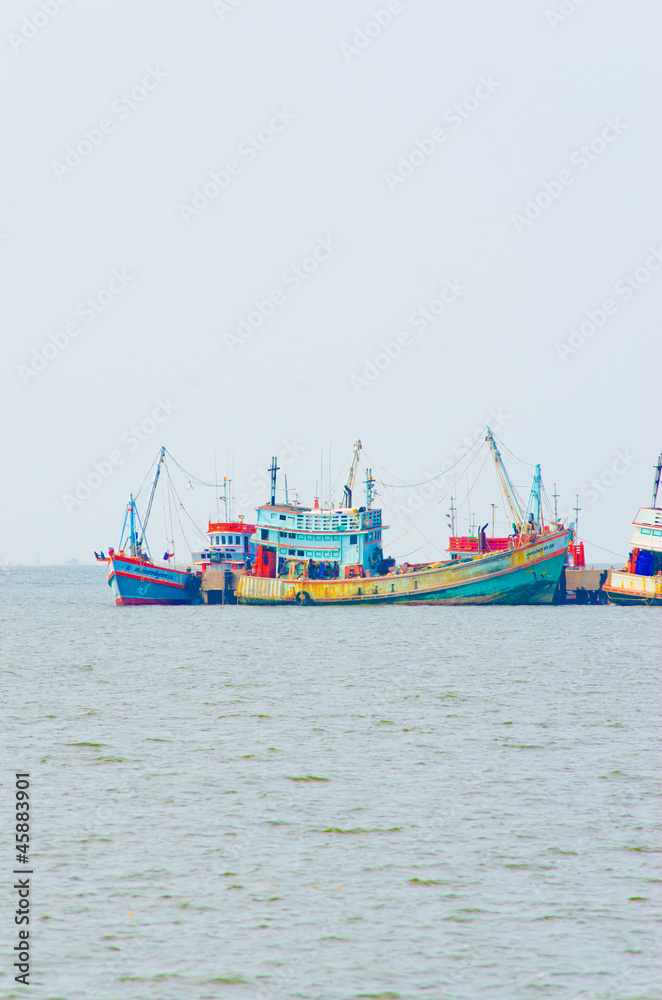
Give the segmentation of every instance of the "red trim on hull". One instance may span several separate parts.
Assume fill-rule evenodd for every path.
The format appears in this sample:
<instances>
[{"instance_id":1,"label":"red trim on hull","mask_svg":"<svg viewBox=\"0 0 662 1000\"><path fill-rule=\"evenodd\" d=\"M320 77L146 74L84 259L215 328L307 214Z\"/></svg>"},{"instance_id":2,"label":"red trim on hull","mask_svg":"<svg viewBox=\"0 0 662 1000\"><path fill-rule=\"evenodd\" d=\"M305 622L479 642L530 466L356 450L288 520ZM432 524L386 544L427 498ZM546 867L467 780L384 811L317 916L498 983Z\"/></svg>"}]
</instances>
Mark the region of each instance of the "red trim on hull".
<instances>
[{"instance_id":1,"label":"red trim on hull","mask_svg":"<svg viewBox=\"0 0 662 1000\"><path fill-rule=\"evenodd\" d=\"M116 605L121 606L157 605L166 605L170 606L179 605L184 605L190 602L180 600L158 599L134 598L126 598L116 597L115 600Z\"/></svg>"},{"instance_id":2,"label":"red trim on hull","mask_svg":"<svg viewBox=\"0 0 662 1000\"><path fill-rule=\"evenodd\" d=\"M138 581L142 583L149 582L166 586L169 586L184 590L186 585L152 577L142 576L136 574L121 572L123 571L114 570L108 577L108 583L112 579L113 575L120 576Z\"/></svg>"}]
</instances>

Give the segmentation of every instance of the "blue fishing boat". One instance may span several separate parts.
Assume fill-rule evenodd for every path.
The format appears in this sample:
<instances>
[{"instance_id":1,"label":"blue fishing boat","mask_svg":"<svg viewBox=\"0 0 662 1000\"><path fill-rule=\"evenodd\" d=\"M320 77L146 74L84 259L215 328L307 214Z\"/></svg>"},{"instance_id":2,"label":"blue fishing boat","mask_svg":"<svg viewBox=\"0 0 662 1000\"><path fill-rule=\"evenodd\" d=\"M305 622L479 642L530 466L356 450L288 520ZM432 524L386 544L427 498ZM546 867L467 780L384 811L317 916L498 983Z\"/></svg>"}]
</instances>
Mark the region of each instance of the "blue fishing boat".
<instances>
[{"instance_id":1,"label":"blue fishing boat","mask_svg":"<svg viewBox=\"0 0 662 1000\"><path fill-rule=\"evenodd\" d=\"M529 502L525 510L504 466L492 433L488 427L486 439L491 450L512 523L513 534L492 551L481 532L475 551L453 552L450 561L395 566L395 560L384 558L382 546L382 510L373 507L374 482L371 470L366 471L366 506L352 507L352 490L361 443L357 442L341 506L325 508L276 503L276 459L271 462L271 501L257 509L256 530L258 546L254 568L242 574L236 592L240 604L535 604L552 603L563 571L571 533L557 520L545 523L541 501L543 489L538 465Z\"/></svg>"},{"instance_id":2,"label":"blue fishing boat","mask_svg":"<svg viewBox=\"0 0 662 1000\"><path fill-rule=\"evenodd\" d=\"M144 518L140 518L133 495L131 495L125 512L118 551L111 547L106 558L109 568L108 583L114 593L116 605L189 605L201 602L201 576L188 567L179 567L167 564L171 554L166 551L164 563L158 564L152 559L146 539L146 531L162 466L165 461L165 448L161 448Z\"/></svg>"}]
</instances>

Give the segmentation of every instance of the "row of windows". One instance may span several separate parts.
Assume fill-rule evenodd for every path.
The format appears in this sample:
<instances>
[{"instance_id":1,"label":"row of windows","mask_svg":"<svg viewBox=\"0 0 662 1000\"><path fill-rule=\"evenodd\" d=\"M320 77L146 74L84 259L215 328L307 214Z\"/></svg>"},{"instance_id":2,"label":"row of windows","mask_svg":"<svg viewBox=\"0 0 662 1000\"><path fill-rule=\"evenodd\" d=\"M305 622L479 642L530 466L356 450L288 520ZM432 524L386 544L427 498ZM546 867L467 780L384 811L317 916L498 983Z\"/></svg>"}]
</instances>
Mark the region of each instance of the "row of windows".
<instances>
[{"instance_id":1,"label":"row of windows","mask_svg":"<svg viewBox=\"0 0 662 1000\"><path fill-rule=\"evenodd\" d=\"M288 555L323 560L336 559L340 558L340 549L326 550L302 550L288 549Z\"/></svg>"},{"instance_id":2,"label":"row of windows","mask_svg":"<svg viewBox=\"0 0 662 1000\"><path fill-rule=\"evenodd\" d=\"M277 519L295 525L299 528L318 529L326 530L347 528L348 522L354 527L367 527L381 524L381 509L352 515L338 515L331 517L323 517L312 515L299 515L295 518L280 514ZM272 514L272 521L276 520L276 516Z\"/></svg>"},{"instance_id":3,"label":"row of windows","mask_svg":"<svg viewBox=\"0 0 662 1000\"><path fill-rule=\"evenodd\" d=\"M338 542L336 535L306 535L292 531L282 531L276 532L274 531L272 535L273 541L276 541L276 535L280 538L294 538L299 542ZM263 541L269 541L269 528L260 528L260 539ZM349 540L351 545L356 545L357 535L351 535ZM375 535L379 533L374 532Z\"/></svg>"},{"instance_id":4,"label":"row of windows","mask_svg":"<svg viewBox=\"0 0 662 1000\"><path fill-rule=\"evenodd\" d=\"M211 544L218 545L242 545L242 535L211 535L210 540Z\"/></svg>"},{"instance_id":5,"label":"row of windows","mask_svg":"<svg viewBox=\"0 0 662 1000\"><path fill-rule=\"evenodd\" d=\"M316 535L280 531L279 533L273 532L273 540L276 541L276 534L280 539L289 538L304 541L327 542L337 542L336 536L330 535L314 534ZM367 542L377 540L381 538L381 531L367 533L364 539ZM270 536L268 529L264 528L260 529L260 540L269 540ZM353 533L350 537L350 544L357 544L358 535Z\"/></svg>"}]
</instances>

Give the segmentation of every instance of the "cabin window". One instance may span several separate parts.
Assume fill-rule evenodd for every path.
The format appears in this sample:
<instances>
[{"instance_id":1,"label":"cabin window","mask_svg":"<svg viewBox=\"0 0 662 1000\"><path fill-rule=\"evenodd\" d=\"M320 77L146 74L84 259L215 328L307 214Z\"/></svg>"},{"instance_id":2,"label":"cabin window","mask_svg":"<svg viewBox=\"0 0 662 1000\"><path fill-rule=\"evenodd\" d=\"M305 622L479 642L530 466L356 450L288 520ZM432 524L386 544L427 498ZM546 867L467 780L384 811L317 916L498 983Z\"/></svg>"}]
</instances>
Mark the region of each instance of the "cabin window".
<instances>
[{"instance_id":1,"label":"cabin window","mask_svg":"<svg viewBox=\"0 0 662 1000\"><path fill-rule=\"evenodd\" d=\"M304 556L304 551L302 550L297 550L297 556L302 557Z\"/></svg>"},{"instance_id":2,"label":"cabin window","mask_svg":"<svg viewBox=\"0 0 662 1000\"><path fill-rule=\"evenodd\" d=\"M309 558L313 558L315 555L314 551L308 550L306 552L306 557Z\"/></svg>"},{"instance_id":3,"label":"cabin window","mask_svg":"<svg viewBox=\"0 0 662 1000\"><path fill-rule=\"evenodd\" d=\"M305 535L303 534L297 534L296 536L297 540L303 540L305 539Z\"/></svg>"},{"instance_id":4,"label":"cabin window","mask_svg":"<svg viewBox=\"0 0 662 1000\"><path fill-rule=\"evenodd\" d=\"M286 520L286 515L282 514L280 516L279 514L280 520Z\"/></svg>"},{"instance_id":5,"label":"cabin window","mask_svg":"<svg viewBox=\"0 0 662 1000\"><path fill-rule=\"evenodd\" d=\"M333 558L339 558L340 556L340 551L339 549L338 549L331 550L330 555Z\"/></svg>"},{"instance_id":6,"label":"cabin window","mask_svg":"<svg viewBox=\"0 0 662 1000\"><path fill-rule=\"evenodd\" d=\"M226 539L225 535L222 535L221 538L221 542L224 546L226 543Z\"/></svg>"},{"instance_id":7,"label":"cabin window","mask_svg":"<svg viewBox=\"0 0 662 1000\"><path fill-rule=\"evenodd\" d=\"M293 549L288 549L288 555L295 555L295 550Z\"/></svg>"},{"instance_id":8,"label":"cabin window","mask_svg":"<svg viewBox=\"0 0 662 1000\"><path fill-rule=\"evenodd\" d=\"M358 537L355 533L354 535L350 535L350 544L353 545L357 544Z\"/></svg>"},{"instance_id":9,"label":"cabin window","mask_svg":"<svg viewBox=\"0 0 662 1000\"><path fill-rule=\"evenodd\" d=\"M262 540L268 540L269 536L269 533L267 529L261 529L260 536Z\"/></svg>"}]
</instances>

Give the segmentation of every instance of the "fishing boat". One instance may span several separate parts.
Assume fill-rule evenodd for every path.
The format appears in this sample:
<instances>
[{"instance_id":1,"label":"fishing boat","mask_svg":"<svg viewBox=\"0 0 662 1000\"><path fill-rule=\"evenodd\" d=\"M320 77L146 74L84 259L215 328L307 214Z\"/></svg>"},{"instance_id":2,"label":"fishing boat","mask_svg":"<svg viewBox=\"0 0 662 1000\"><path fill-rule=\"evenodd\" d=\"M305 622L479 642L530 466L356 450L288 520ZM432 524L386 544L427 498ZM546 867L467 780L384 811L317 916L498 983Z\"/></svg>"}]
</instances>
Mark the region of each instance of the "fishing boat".
<instances>
[{"instance_id":1,"label":"fishing boat","mask_svg":"<svg viewBox=\"0 0 662 1000\"><path fill-rule=\"evenodd\" d=\"M313 508L276 502L276 459L271 460L271 500L257 509L256 531L257 551L254 567L242 574L237 587L238 603L265 605L292 604L540 604L553 602L567 555L570 533L560 522L544 523L541 504L542 483L538 466L528 507L524 510L506 470L492 433L487 427L487 439L512 519L513 534L492 550L479 538L476 551L462 551L462 557L438 562L396 566L393 559L384 559L382 544L382 510L373 506L374 480L370 468L366 474L366 506L352 506L352 494L361 443L356 443L341 506L320 508L316 500Z\"/></svg>"},{"instance_id":2,"label":"fishing boat","mask_svg":"<svg viewBox=\"0 0 662 1000\"><path fill-rule=\"evenodd\" d=\"M209 522L207 533L209 544L203 551L192 553L193 563L196 570L202 574L202 582L203 598L207 604L236 604L236 588L241 574L251 567L256 556L257 546L254 539L256 525L247 523L241 517L236 521L227 521Z\"/></svg>"},{"instance_id":3,"label":"fishing boat","mask_svg":"<svg viewBox=\"0 0 662 1000\"><path fill-rule=\"evenodd\" d=\"M630 542L632 548L629 554L627 565L620 570L610 570L602 590L608 597L610 603L630 605L662 606L662 508L656 506L662 470L662 453L655 467L655 474L651 506L640 508L632 524L635 530Z\"/></svg>"},{"instance_id":4,"label":"fishing boat","mask_svg":"<svg viewBox=\"0 0 662 1000\"><path fill-rule=\"evenodd\" d=\"M108 583L114 593L116 605L188 605L200 603L201 577L189 567L179 567L169 564L170 552L165 553L163 563L157 563L152 559L146 539L146 531L161 470L165 460L166 448L161 448L144 518L141 520L133 495L131 495L125 512L118 550L109 548L107 557L103 556L109 567Z\"/></svg>"},{"instance_id":5,"label":"fishing boat","mask_svg":"<svg viewBox=\"0 0 662 1000\"><path fill-rule=\"evenodd\" d=\"M206 534L209 540L209 545L202 550L192 553L193 566L199 571L239 571L252 564L256 554L257 546L254 537L257 526L245 522L240 514L238 521L209 522Z\"/></svg>"}]
</instances>

